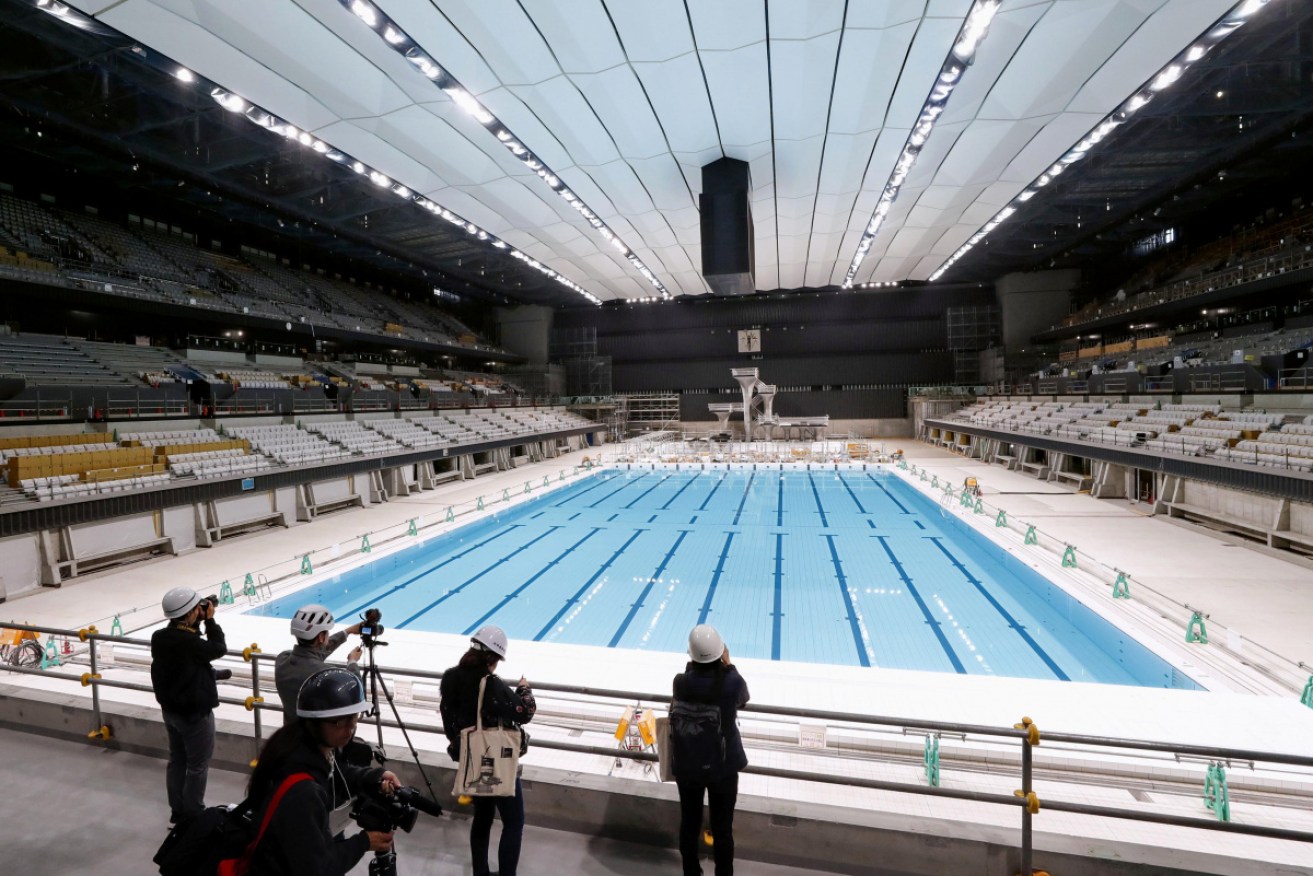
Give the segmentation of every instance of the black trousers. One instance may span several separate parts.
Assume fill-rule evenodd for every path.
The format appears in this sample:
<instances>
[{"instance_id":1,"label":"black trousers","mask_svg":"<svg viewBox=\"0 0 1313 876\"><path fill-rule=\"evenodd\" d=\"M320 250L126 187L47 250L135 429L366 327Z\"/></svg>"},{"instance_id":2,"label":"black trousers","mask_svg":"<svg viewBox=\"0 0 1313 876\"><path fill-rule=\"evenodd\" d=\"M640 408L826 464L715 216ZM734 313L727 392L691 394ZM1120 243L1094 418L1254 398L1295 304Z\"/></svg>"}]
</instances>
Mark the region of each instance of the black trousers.
<instances>
[{"instance_id":1,"label":"black trousers","mask_svg":"<svg viewBox=\"0 0 1313 876\"><path fill-rule=\"evenodd\" d=\"M733 821L738 785L738 773L732 773L725 778L709 783L678 781L681 815L679 842L684 876L698 876L702 873L698 856L703 810L704 793L708 799L710 811L710 828L713 839L712 849L715 866L715 876L732 876L734 856Z\"/></svg>"}]
</instances>

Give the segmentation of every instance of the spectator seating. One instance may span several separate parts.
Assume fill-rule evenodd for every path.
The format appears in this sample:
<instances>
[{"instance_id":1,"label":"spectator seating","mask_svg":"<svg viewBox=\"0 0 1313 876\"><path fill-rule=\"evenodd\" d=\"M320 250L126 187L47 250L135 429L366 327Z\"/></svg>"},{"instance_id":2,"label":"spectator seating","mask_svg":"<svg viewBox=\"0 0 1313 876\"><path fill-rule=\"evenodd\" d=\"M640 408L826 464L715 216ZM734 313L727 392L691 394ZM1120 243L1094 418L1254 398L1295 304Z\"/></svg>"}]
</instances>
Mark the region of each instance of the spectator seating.
<instances>
[{"instance_id":1,"label":"spectator seating","mask_svg":"<svg viewBox=\"0 0 1313 876\"><path fill-rule=\"evenodd\" d=\"M233 427L226 430L228 435L248 440L252 448L281 463L295 465L345 457L350 455L349 451L327 440L321 436L292 426Z\"/></svg>"},{"instance_id":2,"label":"spectator seating","mask_svg":"<svg viewBox=\"0 0 1313 876\"><path fill-rule=\"evenodd\" d=\"M368 421L364 424L369 428L409 448L423 448L449 445L451 442L411 420L380 419Z\"/></svg>"},{"instance_id":3,"label":"spectator seating","mask_svg":"<svg viewBox=\"0 0 1313 876\"><path fill-rule=\"evenodd\" d=\"M118 386L132 385L132 381L91 358L79 348L74 341L56 336L40 335L0 336L0 375L21 378L29 385Z\"/></svg>"},{"instance_id":4,"label":"spectator seating","mask_svg":"<svg viewBox=\"0 0 1313 876\"><path fill-rule=\"evenodd\" d=\"M496 350L454 317L439 310L430 301L411 301L318 273L295 270L263 258L238 259L194 244L189 238L137 224L127 227L88 213L61 210L0 191L0 270L44 282L94 281L90 288L108 294L151 297L174 303L323 325L373 334L401 335L485 350Z\"/></svg>"},{"instance_id":5,"label":"spectator seating","mask_svg":"<svg viewBox=\"0 0 1313 876\"><path fill-rule=\"evenodd\" d=\"M323 422L305 425L305 429L341 446L354 455L378 455L396 452L404 448L401 443L381 433L368 428L359 422Z\"/></svg>"}]
</instances>

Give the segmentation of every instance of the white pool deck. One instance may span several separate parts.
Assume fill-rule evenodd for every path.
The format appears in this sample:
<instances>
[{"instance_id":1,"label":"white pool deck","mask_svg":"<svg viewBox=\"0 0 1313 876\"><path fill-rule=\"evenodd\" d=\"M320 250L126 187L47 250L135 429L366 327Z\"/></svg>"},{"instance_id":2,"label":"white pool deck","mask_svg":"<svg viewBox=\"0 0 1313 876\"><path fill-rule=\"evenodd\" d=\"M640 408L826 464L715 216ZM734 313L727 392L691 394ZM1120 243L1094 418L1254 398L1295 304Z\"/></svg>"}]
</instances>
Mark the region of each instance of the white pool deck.
<instances>
[{"instance_id":1,"label":"white pool deck","mask_svg":"<svg viewBox=\"0 0 1313 876\"><path fill-rule=\"evenodd\" d=\"M977 476L985 502L1092 557L1133 574L1133 599L1112 601L1109 587L1082 570L1062 570L1057 552L1022 545L1019 535L1000 530L1002 542L1211 689L1200 692L736 659L757 703L938 721L1007 726L1029 715L1044 732L1078 733L1313 756L1313 710L1299 704L1300 661L1313 665L1313 565L1147 515L1147 509L1121 500L1100 500L910 441L903 445L908 461L952 485ZM359 560L360 534L392 527L397 534L418 514L431 524L451 505L501 498L504 490L520 497L524 482L559 484L558 472L579 465L579 453L302 524L244 536L178 557L152 560L86 577L0 605L0 624L5 620L76 629L95 622L103 633L118 613L129 635L159 623L158 599L180 583L211 593L226 578L238 588L247 571L299 564L299 554L334 545L343 560ZM1313 845L1041 810L1035 821L1038 865L1046 848L1211 873L1313 874ZM1170 755L1139 757L1123 752L1110 760L1086 750L1040 745L1035 762L1053 771L1035 785L1040 797L1211 818L1202 803L1203 763L1176 763ZM666 693L683 655L513 641L501 675L592 687ZM954 821L1007 831L1020 821L1015 809L952 800L744 776L741 801L755 797L924 816L929 834ZM1232 820L1313 832L1313 769L1232 765ZM380 662L390 666L442 671L457 660L465 641L454 635L389 631ZM267 653L288 646L285 621L241 615L245 600L220 612L230 648L258 642ZM944 785L1009 794L1019 786L1016 767L955 770L946 758L973 747L944 738ZM842 766L849 775L925 783L919 763L852 759ZM611 759L538 749L527 764L606 773ZM749 752L754 764L796 769L811 762L796 746L762 746ZM1207 612L1214 645L1185 644L1185 614L1173 604L1186 602ZM72 692L50 681L9 675L1 680ZM953 505L944 510L986 530L993 526ZM148 703L148 696L105 689L105 697ZM374 555L411 541L374 538ZM747 717L744 730L779 728L780 724ZM582 741L547 722L537 733ZM1192 774L1199 776L1197 794L1180 783ZM242 709L223 707L230 717L249 721ZM279 596L309 579L277 586ZM1099 781L1099 771L1116 771L1119 778ZM988 759L989 744L976 743L975 751ZM1246 782L1259 795L1246 800Z\"/></svg>"}]
</instances>

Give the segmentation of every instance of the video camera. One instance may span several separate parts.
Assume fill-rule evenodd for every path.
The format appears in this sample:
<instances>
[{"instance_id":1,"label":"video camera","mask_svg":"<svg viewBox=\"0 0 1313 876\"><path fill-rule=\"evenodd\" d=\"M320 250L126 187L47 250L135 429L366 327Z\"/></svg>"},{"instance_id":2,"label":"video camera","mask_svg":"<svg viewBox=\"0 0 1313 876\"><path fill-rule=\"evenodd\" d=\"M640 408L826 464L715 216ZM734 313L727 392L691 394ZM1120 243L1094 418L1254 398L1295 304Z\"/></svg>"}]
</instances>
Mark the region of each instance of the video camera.
<instances>
[{"instance_id":1,"label":"video camera","mask_svg":"<svg viewBox=\"0 0 1313 876\"><path fill-rule=\"evenodd\" d=\"M443 808L436 802L425 797L419 789L407 786L397 789L391 796L383 795L380 791L374 790L357 796L350 815L360 827L367 831L393 832L398 829L409 832L414 828L419 811L436 818L443 814Z\"/></svg>"},{"instance_id":2,"label":"video camera","mask_svg":"<svg viewBox=\"0 0 1313 876\"><path fill-rule=\"evenodd\" d=\"M378 641L384 632L384 627L381 622L382 614L381 610L377 608L369 608L361 618L360 635L362 642L366 647L372 647L377 644L387 644Z\"/></svg>"}]
</instances>

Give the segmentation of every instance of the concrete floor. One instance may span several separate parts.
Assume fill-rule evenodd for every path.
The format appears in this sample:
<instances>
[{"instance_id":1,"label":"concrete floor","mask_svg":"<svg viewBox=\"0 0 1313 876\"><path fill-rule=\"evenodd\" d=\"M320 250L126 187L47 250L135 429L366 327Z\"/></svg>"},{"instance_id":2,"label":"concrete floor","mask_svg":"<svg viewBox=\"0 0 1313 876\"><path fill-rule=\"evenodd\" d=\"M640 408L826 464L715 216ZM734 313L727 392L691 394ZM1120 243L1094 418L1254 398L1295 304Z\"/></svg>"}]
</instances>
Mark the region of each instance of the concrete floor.
<instances>
[{"instance_id":1,"label":"concrete floor","mask_svg":"<svg viewBox=\"0 0 1313 876\"><path fill-rule=\"evenodd\" d=\"M6 873L75 874L149 874L156 871L151 859L167 832L163 761L147 757L7 730L0 737L0 783L6 790L0 808L0 844ZM525 876L624 874L630 876L679 873L678 852L533 826L531 798L519 872ZM404 876L448 876L469 873L468 818L444 816L435 820L422 815L412 834L398 834L398 872ZM243 797L245 776L230 771L211 770L207 803L237 802ZM736 872L745 876L773 876L819 874L813 871L746 861L736 863ZM367 873L368 855L350 873ZM52 818L61 826L53 833ZM494 850L499 828L494 827ZM712 872L709 859L703 869Z\"/></svg>"}]
</instances>

